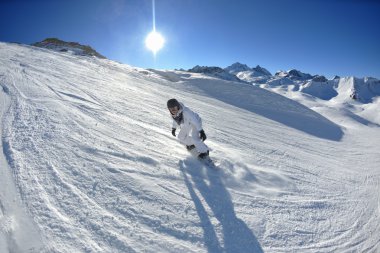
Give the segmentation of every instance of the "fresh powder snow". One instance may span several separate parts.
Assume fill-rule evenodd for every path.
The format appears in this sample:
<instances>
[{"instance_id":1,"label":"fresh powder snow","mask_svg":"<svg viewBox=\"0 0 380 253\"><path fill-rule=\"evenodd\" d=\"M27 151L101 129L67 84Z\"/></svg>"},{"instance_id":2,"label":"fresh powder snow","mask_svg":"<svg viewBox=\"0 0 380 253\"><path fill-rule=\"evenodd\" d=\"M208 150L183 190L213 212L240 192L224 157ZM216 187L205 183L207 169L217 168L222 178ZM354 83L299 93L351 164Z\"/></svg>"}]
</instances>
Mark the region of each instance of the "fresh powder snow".
<instances>
[{"instance_id":1,"label":"fresh powder snow","mask_svg":"<svg viewBox=\"0 0 380 253\"><path fill-rule=\"evenodd\" d=\"M314 83L304 87L305 93L288 87L265 85L261 87L242 82L222 80L208 75L183 71L151 70L137 68L108 60L16 44L0 43L0 113L1 117L0 196L0 252L258 252L380 252L380 140L379 97L374 97L364 103L343 99L338 89L327 87L328 97L314 97ZM210 169L192 156L171 134L171 120L165 102L171 98L176 98L200 114L216 169ZM337 80L336 88L351 84L353 79L345 78Z\"/></svg>"}]
</instances>

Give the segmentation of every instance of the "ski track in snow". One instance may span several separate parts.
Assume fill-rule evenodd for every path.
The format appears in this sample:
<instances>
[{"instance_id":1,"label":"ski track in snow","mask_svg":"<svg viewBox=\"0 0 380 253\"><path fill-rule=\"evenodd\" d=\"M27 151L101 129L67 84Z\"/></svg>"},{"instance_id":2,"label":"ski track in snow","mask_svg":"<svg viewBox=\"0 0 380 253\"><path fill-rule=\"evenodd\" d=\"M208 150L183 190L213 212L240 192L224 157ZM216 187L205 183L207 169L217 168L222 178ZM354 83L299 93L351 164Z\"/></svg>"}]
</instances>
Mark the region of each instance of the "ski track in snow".
<instances>
[{"instance_id":1,"label":"ski track in snow","mask_svg":"<svg viewBox=\"0 0 380 253\"><path fill-rule=\"evenodd\" d=\"M24 209L12 179L11 171L7 165L8 145L1 137L0 148L0 210L0 252L39 252L42 247L42 242L34 223L32 221L28 216ZM9 108L10 100L8 96L9 90L1 84L2 80L0 78L0 122L3 122L3 116ZM2 133L2 124L0 124L0 133Z\"/></svg>"},{"instance_id":2,"label":"ski track in snow","mask_svg":"<svg viewBox=\"0 0 380 253\"><path fill-rule=\"evenodd\" d=\"M40 252L346 252L377 252L380 248L379 170L380 158L377 147L380 140L380 128L373 126L352 127L347 122L343 128L330 111L322 115L296 102L256 87L246 86L239 92L237 84L189 73L141 70L106 60L74 56L31 47L0 43L0 85L10 98L10 109L4 114L2 139L13 180L22 201L22 207L37 226L44 245ZM208 170L188 153L170 134L171 122L166 107L166 100L175 96L202 116L211 152L219 170ZM0 232L6 232L6 210L3 203L10 200L1 194L0 205ZM7 252L8 238L20 243L18 236L0 236L0 250ZM293 123L285 117L290 117L306 124Z\"/></svg>"}]
</instances>

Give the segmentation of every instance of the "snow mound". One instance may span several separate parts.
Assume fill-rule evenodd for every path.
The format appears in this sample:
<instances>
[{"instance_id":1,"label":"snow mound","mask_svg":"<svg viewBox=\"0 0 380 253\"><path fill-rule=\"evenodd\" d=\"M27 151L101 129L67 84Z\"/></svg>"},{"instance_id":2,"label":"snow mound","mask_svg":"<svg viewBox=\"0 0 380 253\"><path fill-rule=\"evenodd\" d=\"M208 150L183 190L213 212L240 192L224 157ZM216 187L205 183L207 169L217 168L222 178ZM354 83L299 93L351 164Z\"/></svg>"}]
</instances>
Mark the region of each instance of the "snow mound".
<instances>
[{"instance_id":1,"label":"snow mound","mask_svg":"<svg viewBox=\"0 0 380 253\"><path fill-rule=\"evenodd\" d=\"M333 81L325 82L326 81L321 82L312 80L306 83L300 87L300 91L321 99L325 100L329 100L337 96L338 94L337 90L335 88L335 83L337 82Z\"/></svg>"}]
</instances>

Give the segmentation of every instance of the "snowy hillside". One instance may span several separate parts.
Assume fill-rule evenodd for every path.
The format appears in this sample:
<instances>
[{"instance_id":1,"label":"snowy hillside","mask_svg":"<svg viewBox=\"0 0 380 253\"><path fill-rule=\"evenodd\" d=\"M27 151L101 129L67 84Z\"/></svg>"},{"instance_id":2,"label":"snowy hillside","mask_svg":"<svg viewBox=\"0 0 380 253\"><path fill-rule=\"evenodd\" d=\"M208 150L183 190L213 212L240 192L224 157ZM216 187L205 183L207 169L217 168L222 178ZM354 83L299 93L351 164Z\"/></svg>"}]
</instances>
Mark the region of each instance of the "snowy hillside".
<instances>
[{"instance_id":1,"label":"snowy hillside","mask_svg":"<svg viewBox=\"0 0 380 253\"><path fill-rule=\"evenodd\" d=\"M149 70L135 68L105 59L84 57L28 46L0 43L0 83L1 145L3 151L0 156L0 252L267 252L378 252L380 248L380 157L379 153L380 127L368 119L378 118L379 99L356 107L340 101L324 100L279 86L270 88L279 93L244 83L222 80L209 75L179 71ZM202 116L208 144L218 169L211 171L194 158L171 136L171 122L166 106L166 100L175 96ZM348 78L345 83L339 83L339 88L350 83Z\"/></svg>"}]
</instances>

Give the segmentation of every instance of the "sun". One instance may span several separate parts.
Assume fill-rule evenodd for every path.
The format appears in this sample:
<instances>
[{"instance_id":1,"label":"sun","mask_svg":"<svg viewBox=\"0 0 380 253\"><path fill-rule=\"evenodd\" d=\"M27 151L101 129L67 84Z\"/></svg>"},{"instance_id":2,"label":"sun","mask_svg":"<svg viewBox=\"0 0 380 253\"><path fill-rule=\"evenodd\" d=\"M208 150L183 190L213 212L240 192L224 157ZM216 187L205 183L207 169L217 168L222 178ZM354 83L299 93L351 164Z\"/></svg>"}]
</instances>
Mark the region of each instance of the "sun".
<instances>
[{"instance_id":1,"label":"sun","mask_svg":"<svg viewBox=\"0 0 380 253\"><path fill-rule=\"evenodd\" d=\"M146 38L145 43L146 47L150 50L155 54L161 49L163 48L165 41L162 35L154 30L151 32L150 32Z\"/></svg>"}]
</instances>

